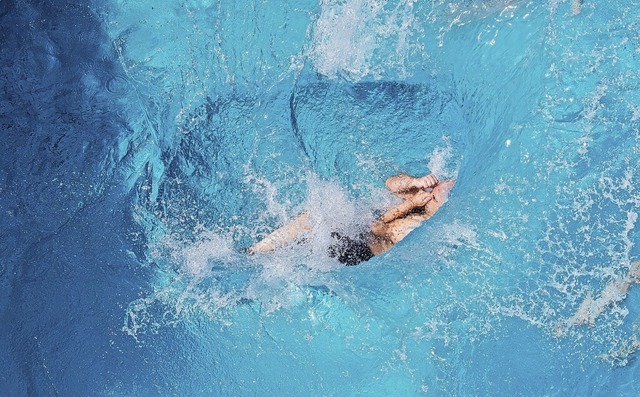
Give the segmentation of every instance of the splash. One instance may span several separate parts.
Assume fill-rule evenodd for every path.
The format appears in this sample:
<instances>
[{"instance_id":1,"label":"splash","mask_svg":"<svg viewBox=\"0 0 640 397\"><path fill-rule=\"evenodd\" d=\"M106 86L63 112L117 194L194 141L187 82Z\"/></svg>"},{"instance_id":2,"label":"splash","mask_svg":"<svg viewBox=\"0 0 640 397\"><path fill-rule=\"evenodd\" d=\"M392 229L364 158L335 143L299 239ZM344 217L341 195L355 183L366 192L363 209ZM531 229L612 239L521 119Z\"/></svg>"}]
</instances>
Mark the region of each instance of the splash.
<instances>
[{"instance_id":1,"label":"splash","mask_svg":"<svg viewBox=\"0 0 640 397\"><path fill-rule=\"evenodd\" d=\"M437 147L427 156L428 160L427 167L430 173L437 175L441 179L455 179L457 175L460 164L459 163L459 159L455 159L452 145L447 137L442 137L443 146Z\"/></svg>"},{"instance_id":2,"label":"splash","mask_svg":"<svg viewBox=\"0 0 640 397\"><path fill-rule=\"evenodd\" d=\"M426 58L422 47L414 36L420 29L413 11L414 0L402 1L395 5L391 2L384 0L349 0L345 1L323 0L321 4L321 12L313 28L312 45L310 56L317 71L326 76L332 78L343 76L352 81L357 81L366 78L380 79L393 71L402 79L411 75L414 62L411 57L416 54Z\"/></svg>"},{"instance_id":3,"label":"splash","mask_svg":"<svg viewBox=\"0 0 640 397\"><path fill-rule=\"evenodd\" d=\"M303 242L294 242L271 253L250 256L234 249L233 239L238 230L209 229L199 226L187 236L171 232L170 226L164 226L165 233L149 245L147 253L149 264L157 269L151 293L131 303L128 308L124 328L125 332L135 337L148 332L155 332L164 325L170 325L204 315L214 321L229 325L234 311L238 306L249 305L264 316L283 309L290 309L306 302L308 297L317 293L315 286L320 285L333 291L345 291L335 271L344 267L326 253L332 241L330 233L337 230L350 235L372 220L371 203L352 199L338 183L321 180L309 174L307 199L304 210L309 212L314 231ZM274 202L273 197L267 194L267 215L244 227L243 233L250 235L252 240L257 241L274 228L264 229L260 222L270 219L279 219L275 227L290 220L282 206ZM274 186L262 180L261 185L271 192Z\"/></svg>"}]
</instances>

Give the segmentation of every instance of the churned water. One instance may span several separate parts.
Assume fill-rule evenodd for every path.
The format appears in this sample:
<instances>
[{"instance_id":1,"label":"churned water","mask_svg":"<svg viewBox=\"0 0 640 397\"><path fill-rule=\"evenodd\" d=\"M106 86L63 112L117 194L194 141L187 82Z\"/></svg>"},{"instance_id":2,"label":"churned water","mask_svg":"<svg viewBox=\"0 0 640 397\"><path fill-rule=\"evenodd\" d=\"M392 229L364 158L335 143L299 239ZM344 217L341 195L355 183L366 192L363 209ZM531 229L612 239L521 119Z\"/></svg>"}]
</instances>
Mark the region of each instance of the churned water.
<instances>
[{"instance_id":1,"label":"churned water","mask_svg":"<svg viewBox=\"0 0 640 397\"><path fill-rule=\"evenodd\" d=\"M2 130L0 181L0 391L7 396L496 396L639 395L640 284L621 292L612 287L640 257L640 85L640 1L316 0L48 1L4 0L0 1L0 123ZM370 223L381 210L395 203L384 188L385 177L401 172L458 179L444 208L387 253L355 267L344 267L326 253L332 230L352 231ZM269 254L246 256L244 249L302 211L309 211L315 229L306 241Z\"/></svg>"}]
</instances>

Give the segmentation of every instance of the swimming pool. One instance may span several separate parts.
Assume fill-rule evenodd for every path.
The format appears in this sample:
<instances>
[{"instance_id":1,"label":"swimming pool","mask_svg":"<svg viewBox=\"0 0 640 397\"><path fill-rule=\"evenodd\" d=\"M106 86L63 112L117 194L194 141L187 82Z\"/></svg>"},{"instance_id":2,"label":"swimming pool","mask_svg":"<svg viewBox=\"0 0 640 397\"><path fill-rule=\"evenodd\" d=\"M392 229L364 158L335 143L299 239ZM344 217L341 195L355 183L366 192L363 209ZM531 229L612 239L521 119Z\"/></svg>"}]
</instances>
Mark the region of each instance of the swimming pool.
<instances>
[{"instance_id":1,"label":"swimming pool","mask_svg":"<svg viewBox=\"0 0 640 397\"><path fill-rule=\"evenodd\" d=\"M640 1L583 1L576 16L573 1L316 0L290 1L57 2L42 4L15 0L0 3L2 30L1 172L0 295L0 388L4 395L382 396L565 395L638 395L638 314L640 287L632 286L627 297L607 306L591 326L570 322L585 298L600 296L608 283L626 272L631 261L639 260L640 83ZM415 174L433 173L458 180L447 205L390 251L357 267L343 267L326 254L331 229L356 230L393 202L384 189L384 178L399 172ZM266 255L248 256L242 250L304 209L314 215L318 230L307 242Z\"/></svg>"}]
</instances>

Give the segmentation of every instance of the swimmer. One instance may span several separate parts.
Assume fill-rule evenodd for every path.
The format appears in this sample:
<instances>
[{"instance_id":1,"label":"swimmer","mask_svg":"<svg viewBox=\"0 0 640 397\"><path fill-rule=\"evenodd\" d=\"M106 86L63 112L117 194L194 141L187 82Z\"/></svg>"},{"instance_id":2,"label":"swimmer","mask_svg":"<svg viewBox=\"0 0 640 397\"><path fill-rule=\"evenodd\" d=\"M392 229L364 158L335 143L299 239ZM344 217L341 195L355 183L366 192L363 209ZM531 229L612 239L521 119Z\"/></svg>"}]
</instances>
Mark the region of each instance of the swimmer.
<instances>
[{"instance_id":1,"label":"swimmer","mask_svg":"<svg viewBox=\"0 0 640 397\"><path fill-rule=\"evenodd\" d=\"M386 188L395 195L403 199L401 203L388 210L373 223L369 230L356 236L344 236L334 231L331 236L337 241L329 247L329 255L336 258L342 263L348 266L357 265L389 250L395 244L400 241L425 220L429 219L446 201L455 181L449 180L440 182L436 176L432 174L421 177L414 177L403 174L389 177L385 183ZM309 214L305 212L298 216L291 222L277 229L247 250L250 254L270 252L298 239L312 230Z\"/></svg>"},{"instance_id":2,"label":"swimmer","mask_svg":"<svg viewBox=\"0 0 640 397\"><path fill-rule=\"evenodd\" d=\"M640 283L640 260L630 264L628 274L624 277L618 277L609 283L604 289L600 296L596 300L589 296L584 300L576 312L569 320L569 325L579 325L586 324L593 325L600 314L608 307L625 299L627 295L629 287L634 283Z\"/></svg>"}]
</instances>

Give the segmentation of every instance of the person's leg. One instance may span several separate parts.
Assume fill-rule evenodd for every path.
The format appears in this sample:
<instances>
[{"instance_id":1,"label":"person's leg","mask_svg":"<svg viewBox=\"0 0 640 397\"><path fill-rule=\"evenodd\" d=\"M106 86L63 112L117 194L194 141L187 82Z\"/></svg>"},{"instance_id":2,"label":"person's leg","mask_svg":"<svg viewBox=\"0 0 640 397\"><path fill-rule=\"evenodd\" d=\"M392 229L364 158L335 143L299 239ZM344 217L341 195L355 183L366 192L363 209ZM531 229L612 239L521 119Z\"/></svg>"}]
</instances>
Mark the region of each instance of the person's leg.
<instances>
[{"instance_id":1,"label":"person's leg","mask_svg":"<svg viewBox=\"0 0 640 397\"><path fill-rule=\"evenodd\" d=\"M438 178L432 174L421 177L414 177L404 174L400 174L388 178L385 183L386 188L393 193L400 193L412 190L432 188L438 184Z\"/></svg>"},{"instance_id":2,"label":"person's leg","mask_svg":"<svg viewBox=\"0 0 640 397\"><path fill-rule=\"evenodd\" d=\"M270 252L291 242L299 238L303 233L311 231L311 227L308 213L305 212L298 216L291 222L275 230L263 239L247 249L247 252L251 254Z\"/></svg>"}]
</instances>

